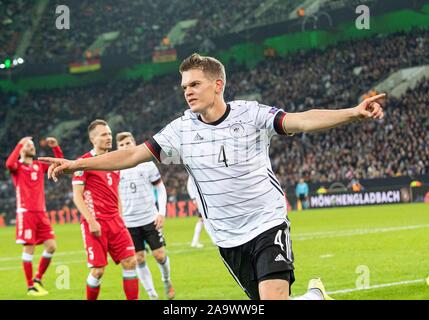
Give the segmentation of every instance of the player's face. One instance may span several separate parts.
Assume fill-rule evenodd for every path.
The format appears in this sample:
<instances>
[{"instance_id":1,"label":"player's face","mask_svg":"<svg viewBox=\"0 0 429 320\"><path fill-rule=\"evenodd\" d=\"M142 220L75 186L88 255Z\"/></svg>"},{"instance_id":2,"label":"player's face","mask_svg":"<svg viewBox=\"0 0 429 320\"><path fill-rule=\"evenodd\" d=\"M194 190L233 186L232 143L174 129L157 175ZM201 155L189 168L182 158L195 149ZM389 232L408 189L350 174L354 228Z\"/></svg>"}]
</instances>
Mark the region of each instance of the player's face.
<instances>
[{"instance_id":1,"label":"player's face","mask_svg":"<svg viewBox=\"0 0 429 320\"><path fill-rule=\"evenodd\" d=\"M189 70L182 73L182 81L181 86L184 91L184 95L189 107L190 107L192 112L199 113L203 112L206 109L214 104L215 98L218 92L217 87L216 80L209 79L203 72L202 70L196 69L192 69L194 70Z\"/></svg>"},{"instance_id":2,"label":"player's face","mask_svg":"<svg viewBox=\"0 0 429 320\"><path fill-rule=\"evenodd\" d=\"M132 147L136 146L134 139L130 137L128 137L120 141L117 145L119 150L128 149Z\"/></svg>"},{"instance_id":3,"label":"player's face","mask_svg":"<svg viewBox=\"0 0 429 320\"><path fill-rule=\"evenodd\" d=\"M112 148L112 134L111 130L109 126L99 125L91 132L91 141L94 147L101 150L111 150Z\"/></svg>"},{"instance_id":4,"label":"player's face","mask_svg":"<svg viewBox=\"0 0 429 320\"><path fill-rule=\"evenodd\" d=\"M36 153L36 151L34 143L32 140L30 140L23 146L22 151L23 155L26 157L34 157Z\"/></svg>"}]
</instances>

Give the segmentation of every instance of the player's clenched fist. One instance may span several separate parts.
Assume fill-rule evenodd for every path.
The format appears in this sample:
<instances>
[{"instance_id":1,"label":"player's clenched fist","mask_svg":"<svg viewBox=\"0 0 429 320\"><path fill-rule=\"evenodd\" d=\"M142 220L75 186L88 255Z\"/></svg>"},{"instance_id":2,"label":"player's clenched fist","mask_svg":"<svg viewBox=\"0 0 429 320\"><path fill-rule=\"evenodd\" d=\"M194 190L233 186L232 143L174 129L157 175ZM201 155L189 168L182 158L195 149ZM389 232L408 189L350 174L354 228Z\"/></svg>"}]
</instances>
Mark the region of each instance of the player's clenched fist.
<instances>
[{"instance_id":1,"label":"player's clenched fist","mask_svg":"<svg viewBox=\"0 0 429 320\"><path fill-rule=\"evenodd\" d=\"M374 120L382 119L384 116L383 107L385 103L386 94L383 93L366 99L359 104L359 105L354 108L356 113L355 117L359 120L370 119L376 119Z\"/></svg>"},{"instance_id":2,"label":"player's clenched fist","mask_svg":"<svg viewBox=\"0 0 429 320\"><path fill-rule=\"evenodd\" d=\"M58 146L58 143L56 138L52 137L48 137L47 136L46 141L49 147L53 148Z\"/></svg>"},{"instance_id":3,"label":"player's clenched fist","mask_svg":"<svg viewBox=\"0 0 429 320\"><path fill-rule=\"evenodd\" d=\"M47 157L40 157L39 160L46 163L50 164L50 166L48 170L48 178L51 179L56 182L58 181L58 176L61 174L70 174L77 170L72 168L75 161L64 159L55 158Z\"/></svg>"}]
</instances>

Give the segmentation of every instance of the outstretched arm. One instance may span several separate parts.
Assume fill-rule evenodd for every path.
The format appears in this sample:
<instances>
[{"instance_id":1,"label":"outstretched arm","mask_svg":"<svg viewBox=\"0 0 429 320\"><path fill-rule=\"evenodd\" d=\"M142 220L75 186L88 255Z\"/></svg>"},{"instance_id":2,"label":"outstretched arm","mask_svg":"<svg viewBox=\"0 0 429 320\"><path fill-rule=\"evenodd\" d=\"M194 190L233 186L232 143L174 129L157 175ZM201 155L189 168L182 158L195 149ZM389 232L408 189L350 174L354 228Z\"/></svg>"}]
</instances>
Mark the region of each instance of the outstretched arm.
<instances>
[{"instance_id":1,"label":"outstretched arm","mask_svg":"<svg viewBox=\"0 0 429 320\"><path fill-rule=\"evenodd\" d=\"M42 157L38 159L50 164L48 172L48 178L57 181L57 179L60 174L69 174L78 171L96 170L101 171L112 171L125 169L133 167L140 163L152 160L153 155L144 143L133 148L122 150L113 151L96 157L80 159L73 161L65 159L61 159L48 157Z\"/></svg>"},{"instance_id":2,"label":"outstretched arm","mask_svg":"<svg viewBox=\"0 0 429 320\"><path fill-rule=\"evenodd\" d=\"M325 130L356 121L368 119L380 119L384 118L383 107L386 95L384 94L380 94L366 99L357 106L352 108L335 110L323 110L315 109L298 113L287 113L283 120L283 129L288 133L308 132Z\"/></svg>"}]
</instances>

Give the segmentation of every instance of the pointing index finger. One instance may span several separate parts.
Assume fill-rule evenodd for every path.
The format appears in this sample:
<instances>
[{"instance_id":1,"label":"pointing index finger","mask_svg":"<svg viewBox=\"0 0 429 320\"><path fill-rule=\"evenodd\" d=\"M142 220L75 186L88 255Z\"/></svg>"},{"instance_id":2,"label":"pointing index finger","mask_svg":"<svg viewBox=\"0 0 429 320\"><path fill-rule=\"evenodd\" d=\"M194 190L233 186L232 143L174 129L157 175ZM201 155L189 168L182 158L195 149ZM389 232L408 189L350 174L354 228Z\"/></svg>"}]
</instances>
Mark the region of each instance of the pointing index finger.
<instances>
[{"instance_id":1,"label":"pointing index finger","mask_svg":"<svg viewBox=\"0 0 429 320\"><path fill-rule=\"evenodd\" d=\"M54 163L57 159L56 158L48 157L38 157L38 160L42 162L43 163L50 164Z\"/></svg>"},{"instance_id":2,"label":"pointing index finger","mask_svg":"<svg viewBox=\"0 0 429 320\"><path fill-rule=\"evenodd\" d=\"M380 94L379 94L372 97L368 98L368 102L371 102L369 103L376 101L380 99L384 99L386 96L386 94L384 93Z\"/></svg>"}]
</instances>

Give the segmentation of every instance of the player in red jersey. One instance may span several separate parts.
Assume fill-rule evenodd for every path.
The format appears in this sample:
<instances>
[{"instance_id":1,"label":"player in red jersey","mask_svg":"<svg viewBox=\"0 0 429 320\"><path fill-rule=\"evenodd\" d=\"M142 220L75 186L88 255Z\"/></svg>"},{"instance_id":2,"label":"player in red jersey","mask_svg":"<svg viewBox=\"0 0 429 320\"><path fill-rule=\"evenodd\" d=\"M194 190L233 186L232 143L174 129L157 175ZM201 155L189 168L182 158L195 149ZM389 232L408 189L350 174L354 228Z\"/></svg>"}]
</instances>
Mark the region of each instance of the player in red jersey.
<instances>
[{"instance_id":1,"label":"player in red jersey","mask_svg":"<svg viewBox=\"0 0 429 320\"><path fill-rule=\"evenodd\" d=\"M34 144L31 137L26 137L21 139L6 161L6 166L10 172L16 189L16 244L23 244L23 253L22 258L24 271L28 288L28 295L33 296L43 296L49 293L43 287L41 280L49 265L56 248L55 236L46 212L44 185L44 173L48 171L49 166L34 159L36 152ZM38 271L34 279L32 262L35 246L44 243L44 250L39 263ZM63 154L55 138L49 136L46 140L57 158L63 158Z\"/></svg>"},{"instance_id":2,"label":"player in red jersey","mask_svg":"<svg viewBox=\"0 0 429 320\"><path fill-rule=\"evenodd\" d=\"M76 206L82 215L81 226L88 264L91 269L87 279L87 300L96 300L99 294L101 279L107 265L107 252L116 264L121 263L123 270L123 287L127 300L138 300L138 280L136 272L136 266L135 249L130 235L123 221L121 214L121 204L118 193L119 181L119 171L77 171L73 177L73 199ZM112 148L112 133L107 123L102 120L95 120L88 127L89 138L94 148L80 158L91 158L109 152Z\"/></svg>"}]
</instances>

